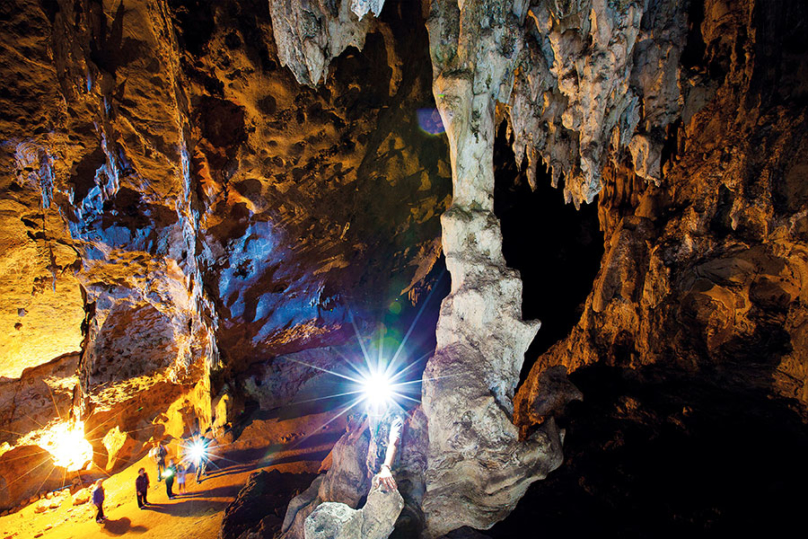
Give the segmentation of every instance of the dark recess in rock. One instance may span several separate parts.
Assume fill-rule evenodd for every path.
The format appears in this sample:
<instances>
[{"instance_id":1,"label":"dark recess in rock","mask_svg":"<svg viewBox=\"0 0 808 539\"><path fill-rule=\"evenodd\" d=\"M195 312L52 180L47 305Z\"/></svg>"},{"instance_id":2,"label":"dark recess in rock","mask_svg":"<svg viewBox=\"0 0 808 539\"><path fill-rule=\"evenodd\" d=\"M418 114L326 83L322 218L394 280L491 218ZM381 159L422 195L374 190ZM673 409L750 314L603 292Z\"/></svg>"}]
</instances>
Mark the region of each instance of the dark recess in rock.
<instances>
[{"instance_id":1,"label":"dark recess in rock","mask_svg":"<svg viewBox=\"0 0 808 539\"><path fill-rule=\"evenodd\" d=\"M522 369L522 380L527 375L535 359L557 342L567 336L582 314L584 301L591 290L603 256L603 234L599 228L596 201L577 210L570 204L564 204L563 187L552 188L550 174L541 166L537 173L537 189L531 190L524 172L518 170L503 125L499 130L494 151L495 180L494 211L500 220L503 237L503 253L509 267L519 270L524 285L522 308L525 320L540 319L542 326L525 355L526 359Z\"/></svg>"},{"instance_id":2,"label":"dark recess in rock","mask_svg":"<svg viewBox=\"0 0 808 539\"><path fill-rule=\"evenodd\" d=\"M485 533L494 538L516 537L526 522L540 523L544 534L578 537L630 538L649 537L672 538L689 537L784 536L800 525L802 512L799 493L808 478L808 464L802 456L808 449L808 436L802 421L785 400L768 398L764 392L706 384L702 379L663 369L646 368L638 375L653 382L639 382L637 373L625 369L596 366L578 370L570 378L583 392L585 401L572 403L560 423L567 428L564 465L544 481L534 484L510 518Z\"/></svg>"}]
</instances>

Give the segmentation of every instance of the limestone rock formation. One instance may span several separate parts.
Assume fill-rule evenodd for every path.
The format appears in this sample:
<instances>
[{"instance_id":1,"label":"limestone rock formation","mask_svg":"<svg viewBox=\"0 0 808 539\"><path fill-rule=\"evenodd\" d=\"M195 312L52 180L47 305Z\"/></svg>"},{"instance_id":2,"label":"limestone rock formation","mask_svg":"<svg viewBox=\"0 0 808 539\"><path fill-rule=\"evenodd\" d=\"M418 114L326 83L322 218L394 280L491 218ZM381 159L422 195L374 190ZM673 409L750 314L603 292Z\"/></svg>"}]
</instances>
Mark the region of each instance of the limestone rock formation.
<instances>
[{"instance_id":1,"label":"limestone rock formation","mask_svg":"<svg viewBox=\"0 0 808 539\"><path fill-rule=\"evenodd\" d=\"M106 470L110 472L117 468L119 469L130 462L134 454L137 443L134 438L127 433L121 431L117 426L108 431L103 437L102 442L106 450L107 459Z\"/></svg>"},{"instance_id":2,"label":"limestone rock formation","mask_svg":"<svg viewBox=\"0 0 808 539\"><path fill-rule=\"evenodd\" d=\"M444 253L452 291L442 304L435 352L424 370L423 411L413 412L399 477L404 504L398 532L430 536L508 535L496 529L528 488L560 465L562 438L570 447L566 468L549 477L553 496L534 488L551 518L564 501L565 486L586 499L637 500L617 483L636 484L635 457L613 467L612 455L640 456L636 439L655 442L738 424L726 452L766 448L770 436L783 458L768 459L781 477L808 479L799 451L808 447L808 373L805 282L808 277L808 143L806 5L799 0L768 3L757 0L433 0L221 0L11 0L0 4L0 318L0 510L17 506L64 480L42 447L54 427L80 419L96 450L95 465L112 471L143 454L148 439L177 440L199 429L229 430L246 407L274 408L321 383L318 369L329 368L355 333L366 334L405 299L420 308ZM578 324L535 363L518 393L522 361L541 323L524 318L521 274L506 263L494 202L494 139L500 125L530 186L542 181L563 189L567 203L597 203L606 252ZM353 511L367 490L366 435L352 431L334 447L332 468L290 504L282 523L279 497L270 513L260 514L269 478L252 481L225 521L229 537L255 537L279 531L300 539L306 522L345 521L361 532L366 513ZM729 512L724 502L670 511L675 525L710 528ZM755 503L788 514L778 486L765 482ZM418 122L438 109L447 139ZM16 478L19 463L36 469L24 480ZM739 524L756 512L733 506ZM754 440L742 428L746 421L756 426ZM638 528L656 531L648 515ZM526 227L525 236L554 232Z\"/></svg>"},{"instance_id":3,"label":"limestone rock formation","mask_svg":"<svg viewBox=\"0 0 808 539\"><path fill-rule=\"evenodd\" d=\"M429 24L434 74L434 91L450 143L454 191L453 206L442 216L444 252L452 279L452 291L442 305L437 331L437 349L425 368L423 387L423 409L429 420L429 456L424 503L428 536L438 537L465 525L485 530L512 510L531 482L543 477L562 462L557 430L547 428L526 443L521 442L510 416L513 396L525 352L540 324L521 321L521 282L517 273L505 266L499 224L493 213L494 170L493 155L495 100L513 69L512 47L502 46L512 35L507 25L511 16L507 7L470 2L461 9L451 3L433 4Z\"/></svg>"},{"instance_id":4,"label":"limestone rock formation","mask_svg":"<svg viewBox=\"0 0 808 539\"><path fill-rule=\"evenodd\" d=\"M220 539L250 538L254 535L258 537L271 537L280 530L283 512L288 498L294 491L303 487L311 478L310 474L283 474L275 470L268 472L262 470L253 474L234 500L225 511L220 534Z\"/></svg>"},{"instance_id":5,"label":"limestone rock formation","mask_svg":"<svg viewBox=\"0 0 808 539\"><path fill-rule=\"evenodd\" d=\"M330 461L327 472L315 479L307 489L290 501L282 526L282 539L304 539L309 518L321 505L340 506L329 510L328 517L322 515L323 522L330 522L342 515L360 529L364 526L370 526L377 509L370 508L361 516L355 516L346 509L356 509L361 501L372 492L367 465L367 459L370 437L366 422L349 422L348 430L337 442L326 460ZM424 528L424 517L421 509L425 488L424 477L427 465L427 431L426 418L419 406L408 415L404 424L395 471L397 486L396 500L402 499L401 506L387 498L378 498L374 503L380 502L378 509L382 511L381 522L396 526L397 532L409 536L419 536ZM387 509L395 508L395 515L389 523Z\"/></svg>"},{"instance_id":6,"label":"limestone rock formation","mask_svg":"<svg viewBox=\"0 0 808 539\"><path fill-rule=\"evenodd\" d=\"M805 177L806 107L782 98L786 95L804 95L804 88L794 69L801 49L775 30L753 37L755 27L787 25L782 15L767 12L751 15L748 6L705 1L701 21L690 37L692 64L681 68L680 78L692 85L684 100L687 119L675 131L676 149L664 164L661 186L648 185L624 167L607 167L607 186L599 201L602 222L605 227L606 254L581 320L570 335L537 361L518 401L526 405L536 398L538 380L552 365L564 365L571 371L597 362L639 373L667 372L744 391L762 391L774 397L788 399L804 414L808 404L806 359L801 344L803 340L805 250L802 229L805 198L799 179ZM787 74L774 86L761 82L776 68ZM750 52L740 58L727 47L733 39ZM522 421L536 421L537 415L526 408L521 411Z\"/></svg>"},{"instance_id":7,"label":"limestone rock formation","mask_svg":"<svg viewBox=\"0 0 808 539\"><path fill-rule=\"evenodd\" d=\"M63 470L55 468L52 464L53 460L51 455L46 450L34 445L24 445L10 450L0 455L0 507L11 508L20 503L26 504L32 497L35 502L43 492L61 487L63 483Z\"/></svg>"},{"instance_id":8,"label":"limestone rock formation","mask_svg":"<svg viewBox=\"0 0 808 539\"><path fill-rule=\"evenodd\" d=\"M360 510L355 510L344 504L332 502L322 503L305 521L305 539L386 539L393 531L395 523L404 505L404 501L398 490L386 491L374 486L370 491L365 504Z\"/></svg>"},{"instance_id":9,"label":"limestone rock formation","mask_svg":"<svg viewBox=\"0 0 808 539\"><path fill-rule=\"evenodd\" d=\"M351 45L361 50L364 46L366 36L373 21L372 17L364 18L371 10L376 17L381 11L385 0L354 0L342 2L325 2L320 0L304 4L291 0L270 0L270 6L274 35L278 48L278 54L281 64L289 68L300 84L316 86L327 76L329 63Z\"/></svg>"},{"instance_id":10,"label":"limestone rock formation","mask_svg":"<svg viewBox=\"0 0 808 539\"><path fill-rule=\"evenodd\" d=\"M14 445L27 433L38 430L40 426L56 423L69 417L78 380L76 370L79 359L78 354L70 354L33 368L26 369L18 379L0 381L0 421L4 426L0 434L0 443L6 442Z\"/></svg>"},{"instance_id":11,"label":"limestone rock formation","mask_svg":"<svg viewBox=\"0 0 808 539\"><path fill-rule=\"evenodd\" d=\"M337 442L331 452L331 466L325 475L317 478L308 489L290 501L284 518L281 537L285 539L304 539L307 518L323 503L330 502L350 508L356 508L362 498L369 489L370 483L368 477L366 462L369 440L367 429L361 429L359 425L351 425L349 429Z\"/></svg>"},{"instance_id":12,"label":"limestone rock formation","mask_svg":"<svg viewBox=\"0 0 808 539\"><path fill-rule=\"evenodd\" d=\"M276 357L271 363L263 363L239 376L239 386L244 397L256 401L262 409L268 410L295 402L316 398L323 395L324 388L328 388L328 376L324 371L338 369L350 347L324 347L310 349ZM337 393L342 392L337 388L333 388L332 392Z\"/></svg>"},{"instance_id":13,"label":"limestone rock formation","mask_svg":"<svg viewBox=\"0 0 808 539\"><path fill-rule=\"evenodd\" d=\"M804 314L806 132L806 46L798 28L808 16L804 3L725 2L709 0L690 4L688 35L679 62L682 119L669 127L657 186L644 181L635 161L621 160L604 168L604 188L597 201L607 251L579 322L568 336L538 358L516 399L517 421L526 426L542 420L538 407L542 374L562 364L583 391L585 405L571 415L566 446L570 451L563 476L538 489L530 504L548 509L551 530L569 532L577 510L560 510L583 493L594 505L610 499L609 516L596 526L576 525L572 532L585 536L605 529L620 534L619 520L664 504L666 510L634 521L631 533L643 534L674 525L679 536L710 528L718 534L781 533L795 525L786 486L803 482L808 470L796 456L808 443L803 433L807 407ZM738 477L738 471L759 460L771 463L764 474ZM675 501L707 478L712 486L686 504ZM671 464L653 477L652 488L635 480L661 462ZM611 463L621 463L617 470L599 473ZM636 492L644 492L654 502L642 502Z\"/></svg>"}]
</instances>

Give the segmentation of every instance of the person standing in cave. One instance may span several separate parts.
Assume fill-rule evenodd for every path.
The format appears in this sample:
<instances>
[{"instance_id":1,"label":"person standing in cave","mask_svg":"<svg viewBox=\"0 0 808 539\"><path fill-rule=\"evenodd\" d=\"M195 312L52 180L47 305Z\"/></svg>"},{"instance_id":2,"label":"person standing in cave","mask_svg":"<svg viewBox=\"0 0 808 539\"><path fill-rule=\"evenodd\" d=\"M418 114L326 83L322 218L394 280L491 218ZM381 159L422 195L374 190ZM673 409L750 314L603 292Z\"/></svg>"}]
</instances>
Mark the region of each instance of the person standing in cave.
<instances>
[{"instance_id":1,"label":"person standing in cave","mask_svg":"<svg viewBox=\"0 0 808 539\"><path fill-rule=\"evenodd\" d=\"M403 448L410 423L410 413L393 403L377 406L370 406L363 412L349 415L346 433L340 439L334 449L340 452L340 459L333 458L332 465L315 490L308 489L290 501L281 529L281 539L305 539L304 527L306 520L318 506L324 502L344 503L353 508L358 507L373 489L377 488L384 492L398 491L400 487L393 474L404 474L405 479L403 496L406 502L401 514L394 517L403 529L417 533L421 528L421 517L411 495L413 471L420 468L413 462L404 462L405 457ZM413 459L416 454L421 452L419 447L411 447L406 458ZM363 448L359 451L351 451L351 447ZM356 471L365 476L357 476Z\"/></svg>"},{"instance_id":2,"label":"person standing in cave","mask_svg":"<svg viewBox=\"0 0 808 539\"><path fill-rule=\"evenodd\" d=\"M158 482L162 481L162 474L165 469L165 460L168 453L165 447L160 440L149 452L149 456L154 460L157 466Z\"/></svg>"},{"instance_id":3,"label":"person standing in cave","mask_svg":"<svg viewBox=\"0 0 808 539\"><path fill-rule=\"evenodd\" d=\"M187 493L185 484L186 474L187 471L184 465L180 461L176 467L177 472L176 476L177 478L178 494L182 495Z\"/></svg>"},{"instance_id":4,"label":"person standing in cave","mask_svg":"<svg viewBox=\"0 0 808 539\"><path fill-rule=\"evenodd\" d=\"M99 523L103 523L106 519L103 510L103 505L105 497L105 492L103 486L103 479L98 479L95 484L95 487L92 494L92 503L97 507L96 522Z\"/></svg>"},{"instance_id":5,"label":"person standing in cave","mask_svg":"<svg viewBox=\"0 0 808 539\"><path fill-rule=\"evenodd\" d=\"M165 470L165 476L166 492L169 499L173 499L175 496L173 492L173 486L177 472L177 468L174 460L170 458L168 465Z\"/></svg>"},{"instance_id":6,"label":"person standing in cave","mask_svg":"<svg viewBox=\"0 0 808 539\"><path fill-rule=\"evenodd\" d=\"M211 458L213 449L215 444L211 430L209 428L205 433L199 437L197 441L198 447L196 450L196 455L195 464L197 472L196 475L196 480L198 484L202 482L207 470L207 466Z\"/></svg>"},{"instance_id":7,"label":"person standing in cave","mask_svg":"<svg viewBox=\"0 0 808 539\"><path fill-rule=\"evenodd\" d=\"M149 479L144 467L138 470L138 476L135 482L137 502L140 509L149 504L147 497L147 493L149 485Z\"/></svg>"}]
</instances>

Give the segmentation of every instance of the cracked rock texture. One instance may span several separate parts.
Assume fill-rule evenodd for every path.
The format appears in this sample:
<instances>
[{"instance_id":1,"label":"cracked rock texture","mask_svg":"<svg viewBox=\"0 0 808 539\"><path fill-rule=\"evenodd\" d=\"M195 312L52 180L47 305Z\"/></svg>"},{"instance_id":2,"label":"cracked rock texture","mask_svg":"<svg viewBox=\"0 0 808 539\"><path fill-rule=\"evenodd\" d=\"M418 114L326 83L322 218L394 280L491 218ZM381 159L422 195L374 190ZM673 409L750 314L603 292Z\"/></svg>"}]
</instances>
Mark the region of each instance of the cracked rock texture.
<instances>
[{"instance_id":1,"label":"cracked rock texture","mask_svg":"<svg viewBox=\"0 0 808 539\"><path fill-rule=\"evenodd\" d=\"M541 373L558 364L572 371L596 362L650 376L675 375L749 392L761 391L804 414L808 406L808 359L805 355L805 282L807 254L805 233L807 149L806 78L801 62L808 52L789 28L788 19L804 17L805 9L792 2L782 11L754 10L754 3L729 4L709 0L692 12L695 22L688 38L688 63L681 66L680 83L689 87L683 107L692 113L671 134L672 153L663 164L663 180L659 187L642 181L639 172L623 165L605 167L606 187L599 200L600 221L605 230L606 253L580 321L569 336L537 360L519 398L523 421L541 421L541 414L530 408ZM773 85L770 81L775 72L782 73Z\"/></svg>"}]
</instances>

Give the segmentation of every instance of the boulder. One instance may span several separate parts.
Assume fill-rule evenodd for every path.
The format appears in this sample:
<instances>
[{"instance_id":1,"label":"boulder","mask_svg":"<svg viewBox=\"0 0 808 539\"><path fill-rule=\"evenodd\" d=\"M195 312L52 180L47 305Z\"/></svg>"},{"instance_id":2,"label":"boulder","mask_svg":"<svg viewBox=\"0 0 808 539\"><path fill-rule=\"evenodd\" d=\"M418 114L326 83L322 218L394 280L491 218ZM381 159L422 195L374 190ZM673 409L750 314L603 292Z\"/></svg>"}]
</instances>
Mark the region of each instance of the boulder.
<instances>
[{"instance_id":1,"label":"boulder","mask_svg":"<svg viewBox=\"0 0 808 539\"><path fill-rule=\"evenodd\" d=\"M282 517L286 507L287 500L312 480L312 474L298 474L282 473L276 470L268 472L262 470L251 475L247 483L239 492L236 498L225 510L219 535L219 539L235 539L253 537L271 537L281 529Z\"/></svg>"},{"instance_id":2,"label":"boulder","mask_svg":"<svg viewBox=\"0 0 808 539\"><path fill-rule=\"evenodd\" d=\"M107 432L103 439L103 444L106 449L107 457L106 471L111 472L124 466L130 463L132 459L133 453L138 444L128 433L122 431L116 426Z\"/></svg>"},{"instance_id":3,"label":"boulder","mask_svg":"<svg viewBox=\"0 0 808 539\"><path fill-rule=\"evenodd\" d=\"M356 510L344 504L332 502L327 502L320 504L305 521L305 539L385 539L393 532L396 521L404 505L404 501L397 489L387 492L377 487L373 487L368 495L366 503L362 509Z\"/></svg>"},{"instance_id":4,"label":"boulder","mask_svg":"<svg viewBox=\"0 0 808 539\"><path fill-rule=\"evenodd\" d=\"M82 505L86 503L90 500L91 494L91 487L85 487L73 493L72 498L72 505L75 506Z\"/></svg>"}]
</instances>

